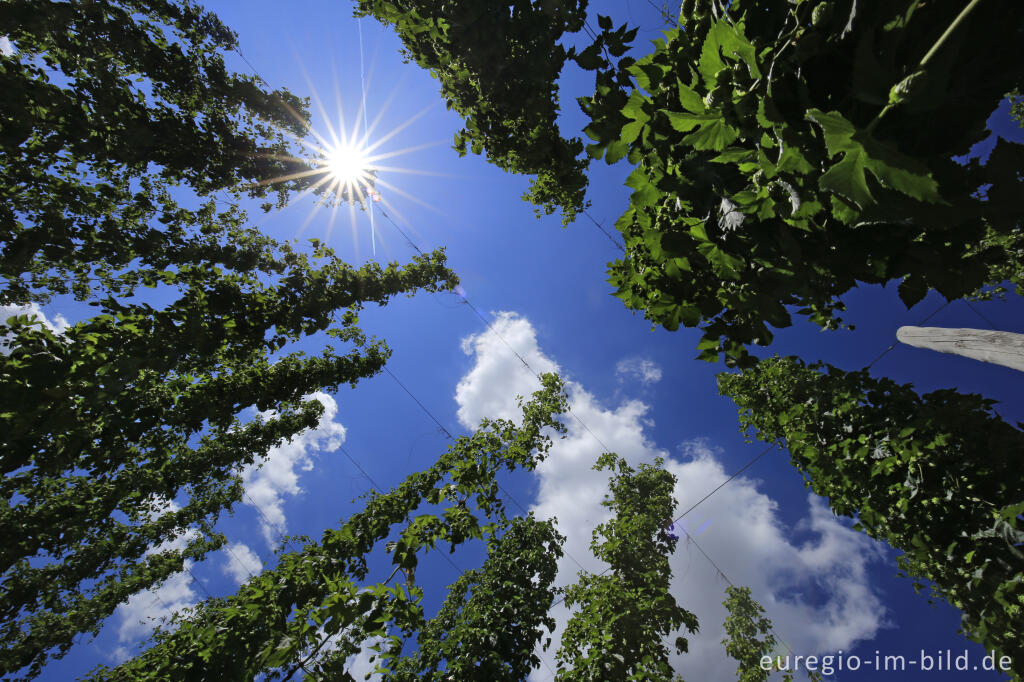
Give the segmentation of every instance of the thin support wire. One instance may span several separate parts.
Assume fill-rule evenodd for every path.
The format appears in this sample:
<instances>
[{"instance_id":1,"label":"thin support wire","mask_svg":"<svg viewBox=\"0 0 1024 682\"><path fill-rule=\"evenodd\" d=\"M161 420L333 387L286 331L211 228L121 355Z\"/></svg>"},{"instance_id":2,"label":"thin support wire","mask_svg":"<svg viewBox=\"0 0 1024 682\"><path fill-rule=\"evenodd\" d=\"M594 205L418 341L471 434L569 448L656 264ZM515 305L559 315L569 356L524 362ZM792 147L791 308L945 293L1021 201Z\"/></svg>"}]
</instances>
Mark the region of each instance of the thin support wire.
<instances>
[{"instance_id":1,"label":"thin support wire","mask_svg":"<svg viewBox=\"0 0 1024 682\"><path fill-rule=\"evenodd\" d=\"M898 341L889 346L865 367L867 371L883 358L898 345ZM918 326L922 325L948 306L952 301L947 301L933 312L921 320L918 324Z\"/></svg>"},{"instance_id":2,"label":"thin support wire","mask_svg":"<svg viewBox=\"0 0 1024 682\"><path fill-rule=\"evenodd\" d=\"M965 298L966 299L961 299L972 311L988 324L991 329L997 330L996 325L986 316L982 313L969 301Z\"/></svg>"},{"instance_id":3,"label":"thin support wire","mask_svg":"<svg viewBox=\"0 0 1024 682\"><path fill-rule=\"evenodd\" d=\"M583 214L611 241L619 251L626 253L624 245L619 243L612 234L587 211L583 209Z\"/></svg>"}]
</instances>

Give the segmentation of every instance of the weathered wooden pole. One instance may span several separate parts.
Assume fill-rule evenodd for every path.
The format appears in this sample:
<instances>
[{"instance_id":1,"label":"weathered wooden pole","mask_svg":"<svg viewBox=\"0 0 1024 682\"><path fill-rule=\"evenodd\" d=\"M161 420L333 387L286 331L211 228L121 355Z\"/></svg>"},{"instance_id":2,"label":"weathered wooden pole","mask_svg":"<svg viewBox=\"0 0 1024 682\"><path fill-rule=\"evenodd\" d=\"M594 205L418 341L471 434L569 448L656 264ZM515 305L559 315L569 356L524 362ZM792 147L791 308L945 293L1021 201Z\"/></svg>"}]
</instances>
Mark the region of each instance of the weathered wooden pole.
<instances>
[{"instance_id":1,"label":"weathered wooden pole","mask_svg":"<svg viewBox=\"0 0 1024 682\"><path fill-rule=\"evenodd\" d=\"M1002 365L1024 372L1024 334L996 331L961 328L947 328L904 326L897 329L897 340L912 346L960 355L985 362Z\"/></svg>"}]
</instances>

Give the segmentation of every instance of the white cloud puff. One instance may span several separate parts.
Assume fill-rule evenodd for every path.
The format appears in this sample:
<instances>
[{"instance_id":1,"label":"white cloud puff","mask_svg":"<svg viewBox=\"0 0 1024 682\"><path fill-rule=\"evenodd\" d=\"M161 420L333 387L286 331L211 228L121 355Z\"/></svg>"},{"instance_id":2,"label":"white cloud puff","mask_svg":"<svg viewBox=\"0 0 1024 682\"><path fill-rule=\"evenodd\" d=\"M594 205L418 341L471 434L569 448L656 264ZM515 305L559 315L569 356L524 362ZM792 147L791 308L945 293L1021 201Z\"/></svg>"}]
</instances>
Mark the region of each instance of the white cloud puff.
<instances>
[{"instance_id":1,"label":"white cloud puff","mask_svg":"<svg viewBox=\"0 0 1024 682\"><path fill-rule=\"evenodd\" d=\"M191 577L186 573L175 573L156 589L135 594L125 603L119 606L116 612L121 618L118 634L119 639L122 643L136 641L148 635L159 621L195 604L197 596L191 585ZM185 566L190 569L193 563L186 559Z\"/></svg>"},{"instance_id":2,"label":"white cloud puff","mask_svg":"<svg viewBox=\"0 0 1024 682\"><path fill-rule=\"evenodd\" d=\"M540 388L539 381L522 367L525 360L536 373L559 372L558 366L540 352L535 331L530 323L511 312L492 313L494 319L489 331L483 334L471 336L463 340L462 349L467 355L474 356L476 361L473 367L456 386L457 417L463 426L474 429L482 418L514 418L518 413L514 396L519 395L526 397Z\"/></svg>"},{"instance_id":3,"label":"white cloud puff","mask_svg":"<svg viewBox=\"0 0 1024 682\"><path fill-rule=\"evenodd\" d=\"M346 659L346 671L357 681L367 680L369 682L380 682L381 678L380 674L372 672L377 668L377 660L371 661L370 658L380 655L370 647L381 644L386 640L378 637L372 638L363 643L361 650L358 654L351 656Z\"/></svg>"},{"instance_id":4,"label":"white cloud puff","mask_svg":"<svg viewBox=\"0 0 1024 682\"><path fill-rule=\"evenodd\" d=\"M636 357L622 359L616 366L616 373L621 380L636 380L645 385L656 383L662 379L662 368L652 360Z\"/></svg>"},{"instance_id":5,"label":"white cloud puff","mask_svg":"<svg viewBox=\"0 0 1024 682\"><path fill-rule=\"evenodd\" d=\"M255 552L242 542L235 542L227 545L224 549L225 563L222 568L223 572L239 584L263 571L263 563Z\"/></svg>"},{"instance_id":6,"label":"white cloud puff","mask_svg":"<svg viewBox=\"0 0 1024 682\"><path fill-rule=\"evenodd\" d=\"M760 490L757 481L740 477L695 509L684 521L697 542L735 584L749 586L772 620L778 637L799 653L831 651L874 636L884 624L884 606L870 586L867 564L882 555L879 545L836 520L821 499L808 497L807 515L796 528L788 528L779 518L777 502ZM661 456L676 479L677 515L729 477L713 450L700 440L683 447L684 458L675 458L651 441L645 430L651 426L646 403L632 399L608 409L576 382L567 382L571 408L589 430L570 417L567 438L555 441L547 460L538 467L539 491L533 509L540 518L557 517L559 530L567 536L558 582L562 585L573 583L581 566L596 573L606 568L590 552L591 531L609 516L601 502L607 490L608 473L592 471L592 464L604 449L616 452L633 467ZM511 313L498 313L490 331L464 339L463 350L474 357L475 364L459 383L456 393L460 420L468 427L484 416L512 416L516 411L514 395L527 395L539 385L507 346L513 346L535 371L557 371L558 363L542 354L530 321ZM735 675L735 663L723 653L725 581L685 535L672 558L672 592L680 605L698 615L701 632L690 637L690 652L673 658L675 668L686 679L727 679ZM552 648L540 655L551 662L569 612L560 604L551 611L559 624ZM532 677L537 682L551 678L545 667Z\"/></svg>"},{"instance_id":7,"label":"white cloud puff","mask_svg":"<svg viewBox=\"0 0 1024 682\"><path fill-rule=\"evenodd\" d=\"M299 484L299 472L312 470L314 463L314 454L320 452L331 452L344 442L346 433L345 427L335 420L339 409L336 402L331 396L317 391L309 397L319 401L324 407L324 411L316 428L301 432L289 441L271 449L263 460L244 469L242 475L246 495L242 502L258 508L263 536L270 547L274 548L287 527L283 507L283 495L298 495L301 491Z\"/></svg>"},{"instance_id":8,"label":"white cloud puff","mask_svg":"<svg viewBox=\"0 0 1024 682\"><path fill-rule=\"evenodd\" d=\"M185 559L183 572L173 574L156 588L135 594L117 608L115 615L119 616L118 638L121 643L135 642L148 635L161 619L168 619L176 613L195 604L197 596L191 585L191 576L189 572L194 562ZM147 551L145 555L172 550L184 550L196 536L195 530L190 530ZM172 500L156 499L149 517L154 519L166 513L179 511L181 506ZM113 657L118 663L131 656L126 647L122 646L115 650Z\"/></svg>"},{"instance_id":9,"label":"white cloud puff","mask_svg":"<svg viewBox=\"0 0 1024 682\"><path fill-rule=\"evenodd\" d=\"M14 54L14 49L12 44L7 36L0 36L0 55L6 56L10 56Z\"/></svg>"},{"instance_id":10,"label":"white cloud puff","mask_svg":"<svg viewBox=\"0 0 1024 682\"><path fill-rule=\"evenodd\" d=\"M36 302L26 305L18 306L8 305L0 306L0 325L5 324L10 317L26 315L37 319L47 329L57 335L63 334L69 325L63 315L59 314L54 315L52 320L47 317ZM0 336L0 354L8 355L10 351L7 342L9 335Z\"/></svg>"}]
</instances>

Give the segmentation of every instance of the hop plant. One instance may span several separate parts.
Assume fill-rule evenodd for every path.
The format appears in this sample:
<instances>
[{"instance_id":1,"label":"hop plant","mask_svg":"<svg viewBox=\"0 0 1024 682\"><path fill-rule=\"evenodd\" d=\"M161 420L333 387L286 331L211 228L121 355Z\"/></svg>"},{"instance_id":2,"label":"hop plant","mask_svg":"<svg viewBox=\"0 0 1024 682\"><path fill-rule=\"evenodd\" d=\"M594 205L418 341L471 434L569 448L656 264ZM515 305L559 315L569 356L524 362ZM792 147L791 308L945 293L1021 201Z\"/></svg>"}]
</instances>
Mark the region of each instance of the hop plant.
<instances>
[{"instance_id":1,"label":"hop plant","mask_svg":"<svg viewBox=\"0 0 1024 682\"><path fill-rule=\"evenodd\" d=\"M834 8L834 2L825 1L819 3L812 12L811 22L813 27L820 28L830 20L833 14Z\"/></svg>"},{"instance_id":2,"label":"hop plant","mask_svg":"<svg viewBox=\"0 0 1024 682\"><path fill-rule=\"evenodd\" d=\"M927 71L921 70L908 76L891 88L889 94L889 104L894 105L898 105L911 100L917 93L921 92L927 81Z\"/></svg>"}]
</instances>

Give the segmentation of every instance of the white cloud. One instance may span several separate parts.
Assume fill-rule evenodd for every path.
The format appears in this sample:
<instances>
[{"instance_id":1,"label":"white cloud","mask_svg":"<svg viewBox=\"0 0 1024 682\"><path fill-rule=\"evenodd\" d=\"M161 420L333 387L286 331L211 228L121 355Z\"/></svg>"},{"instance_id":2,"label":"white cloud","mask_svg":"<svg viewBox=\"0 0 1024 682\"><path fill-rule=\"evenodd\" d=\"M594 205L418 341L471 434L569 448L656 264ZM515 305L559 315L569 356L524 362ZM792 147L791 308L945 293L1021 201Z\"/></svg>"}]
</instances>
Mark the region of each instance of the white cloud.
<instances>
[{"instance_id":1,"label":"white cloud","mask_svg":"<svg viewBox=\"0 0 1024 682\"><path fill-rule=\"evenodd\" d=\"M874 637L884 623L884 607L868 581L866 566L882 554L878 544L838 522L820 499L810 496L805 519L795 528L787 528L779 518L777 502L760 490L757 481L740 477L685 518L698 543L736 584L749 586L774 623L777 635L800 654L849 648L855 641ZM539 493L533 508L541 518L557 517L559 530L568 536L557 582L563 586L575 581L580 564L595 573L605 568L588 549L593 528L608 517L600 503L607 490L607 473L590 469L604 447L574 419L567 419L568 438L555 441L547 460L538 467ZM530 321L511 313L499 313L491 331L465 339L462 349L475 358L475 365L458 384L459 419L468 427L484 415L509 416L515 413L514 394L527 395L539 386L499 337L499 333L538 372L558 369L556 363L542 354ZM603 443L634 466L661 456L676 479L677 515L729 476L713 451L699 440L687 444L681 459L658 447L646 434L648 405L634 399L608 409L576 382L567 382L572 410ZM726 582L693 545L681 539L671 561L673 572L672 591L679 604L698 615L701 632L690 637L690 652L672 659L677 670L686 679L726 679L735 675L735 662L726 657L722 646ZM561 604L551 611L559 624L554 643L542 656L552 662L568 612ZM546 680L550 674L542 667L533 680Z\"/></svg>"},{"instance_id":2,"label":"white cloud","mask_svg":"<svg viewBox=\"0 0 1024 682\"><path fill-rule=\"evenodd\" d=\"M640 381L642 384L647 385L655 383L661 380L662 376L662 369L652 360L636 357L622 359L616 366L616 373L621 380L632 379Z\"/></svg>"},{"instance_id":3,"label":"white cloud","mask_svg":"<svg viewBox=\"0 0 1024 682\"><path fill-rule=\"evenodd\" d=\"M477 426L481 418L514 418L519 412L514 400L516 395L527 397L540 388L539 381L524 368L512 348L538 373L559 372L558 366L540 353L534 329L527 321L510 312L491 313L494 319L489 332L465 338L462 343L463 352L476 358L475 366L458 382L455 399L459 406L457 413L460 423L471 429Z\"/></svg>"},{"instance_id":4,"label":"white cloud","mask_svg":"<svg viewBox=\"0 0 1024 682\"><path fill-rule=\"evenodd\" d=\"M317 391L309 397L322 403L325 409L316 428L302 432L289 441L271 449L265 459L246 468L242 474L246 495L243 499L243 503L256 506L260 512L261 529L268 544L272 549L287 529L286 520L283 508L283 495L298 495L301 491L299 484L299 472L312 470L314 463L314 454L318 452L329 452L335 450L345 439L346 430L341 423L334 421L338 411L337 403L331 396Z\"/></svg>"},{"instance_id":5,"label":"white cloud","mask_svg":"<svg viewBox=\"0 0 1024 682\"><path fill-rule=\"evenodd\" d=\"M197 596L191 585L191 577L186 573L181 572L172 575L156 589L135 594L125 603L119 606L116 612L121 618L118 634L119 640L123 643L136 641L148 635L161 618L169 618L178 612L195 604ZM123 647L115 651L115 656L120 656L124 651ZM191 561L185 560L185 568L190 569L192 565Z\"/></svg>"},{"instance_id":6,"label":"white cloud","mask_svg":"<svg viewBox=\"0 0 1024 682\"><path fill-rule=\"evenodd\" d=\"M371 656L376 656L379 654L370 647L382 643L386 640L379 638L372 638L363 643L361 650L358 654L351 656L346 659L346 670L355 680L360 681L365 679L369 682L379 682L382 677L378 674L371 674L377 666L377 660L370 661Z\"/></svg>"},{"instance_id":7,"label":"white cloud","mask_svg":"<svg viewBox=\"0 0 1024 682\"><path fill-rule=\"evenodd\" d=\"M168 619L181 610L193 606L196 602L196 593L192 588L190 570L194 563L186 559L184 563L184 571L172 574L157 588L134 594L114 612L120 617L118 635L120 643L135 642L148 635L160 619ZM145 555L172 550L184 550L196 536L195 530L190 530L147 551ZM181 506L172 500L155 499L149 516L154 519L166 513L179 511ZM118 662L125 660L131 655L124 645L115 650L112 657Z\"/></svg>"},{"instance_id":8,"label":"white cloud","mask_svg":"<svg viewBox=\"0 0 1024 682\"><path fill-rule=\"evenodd\" d=\"M8 37L4 36L0 36L0 55L6 56L10 56L14 54L14 49Z\"/></svg>"},{"instance_id":9,"label":"white cloud","mask_svg":"<svg viewBox=\"0 0 1024 682\"><path fill-rule=\"evenodd\" d=\"M33 302L27 305L18 306L8 305L0 306L0 325L4 325L10 317L26 315L35 317L47 329L53 333L59 335L64 333L69 325L63 315L55 314L52 321L45 315L37 303ZM8 355L10 351L7 342L9 335L0 336L0 354Z\"/></svg>"},{"instance_id":10,"label":"white cloud","mask_svg":"<svg viewBox=\"0 0 1024 682\"><path fill-rule=\"evenodd\" d=\"M243 583L251 577L262 572L263 568L262 562L256 553L244 543L236 542L227 545L224 550L225 565L221 568L225 574L230 576L237 583Z\"/></svg>"}]
</instances>

